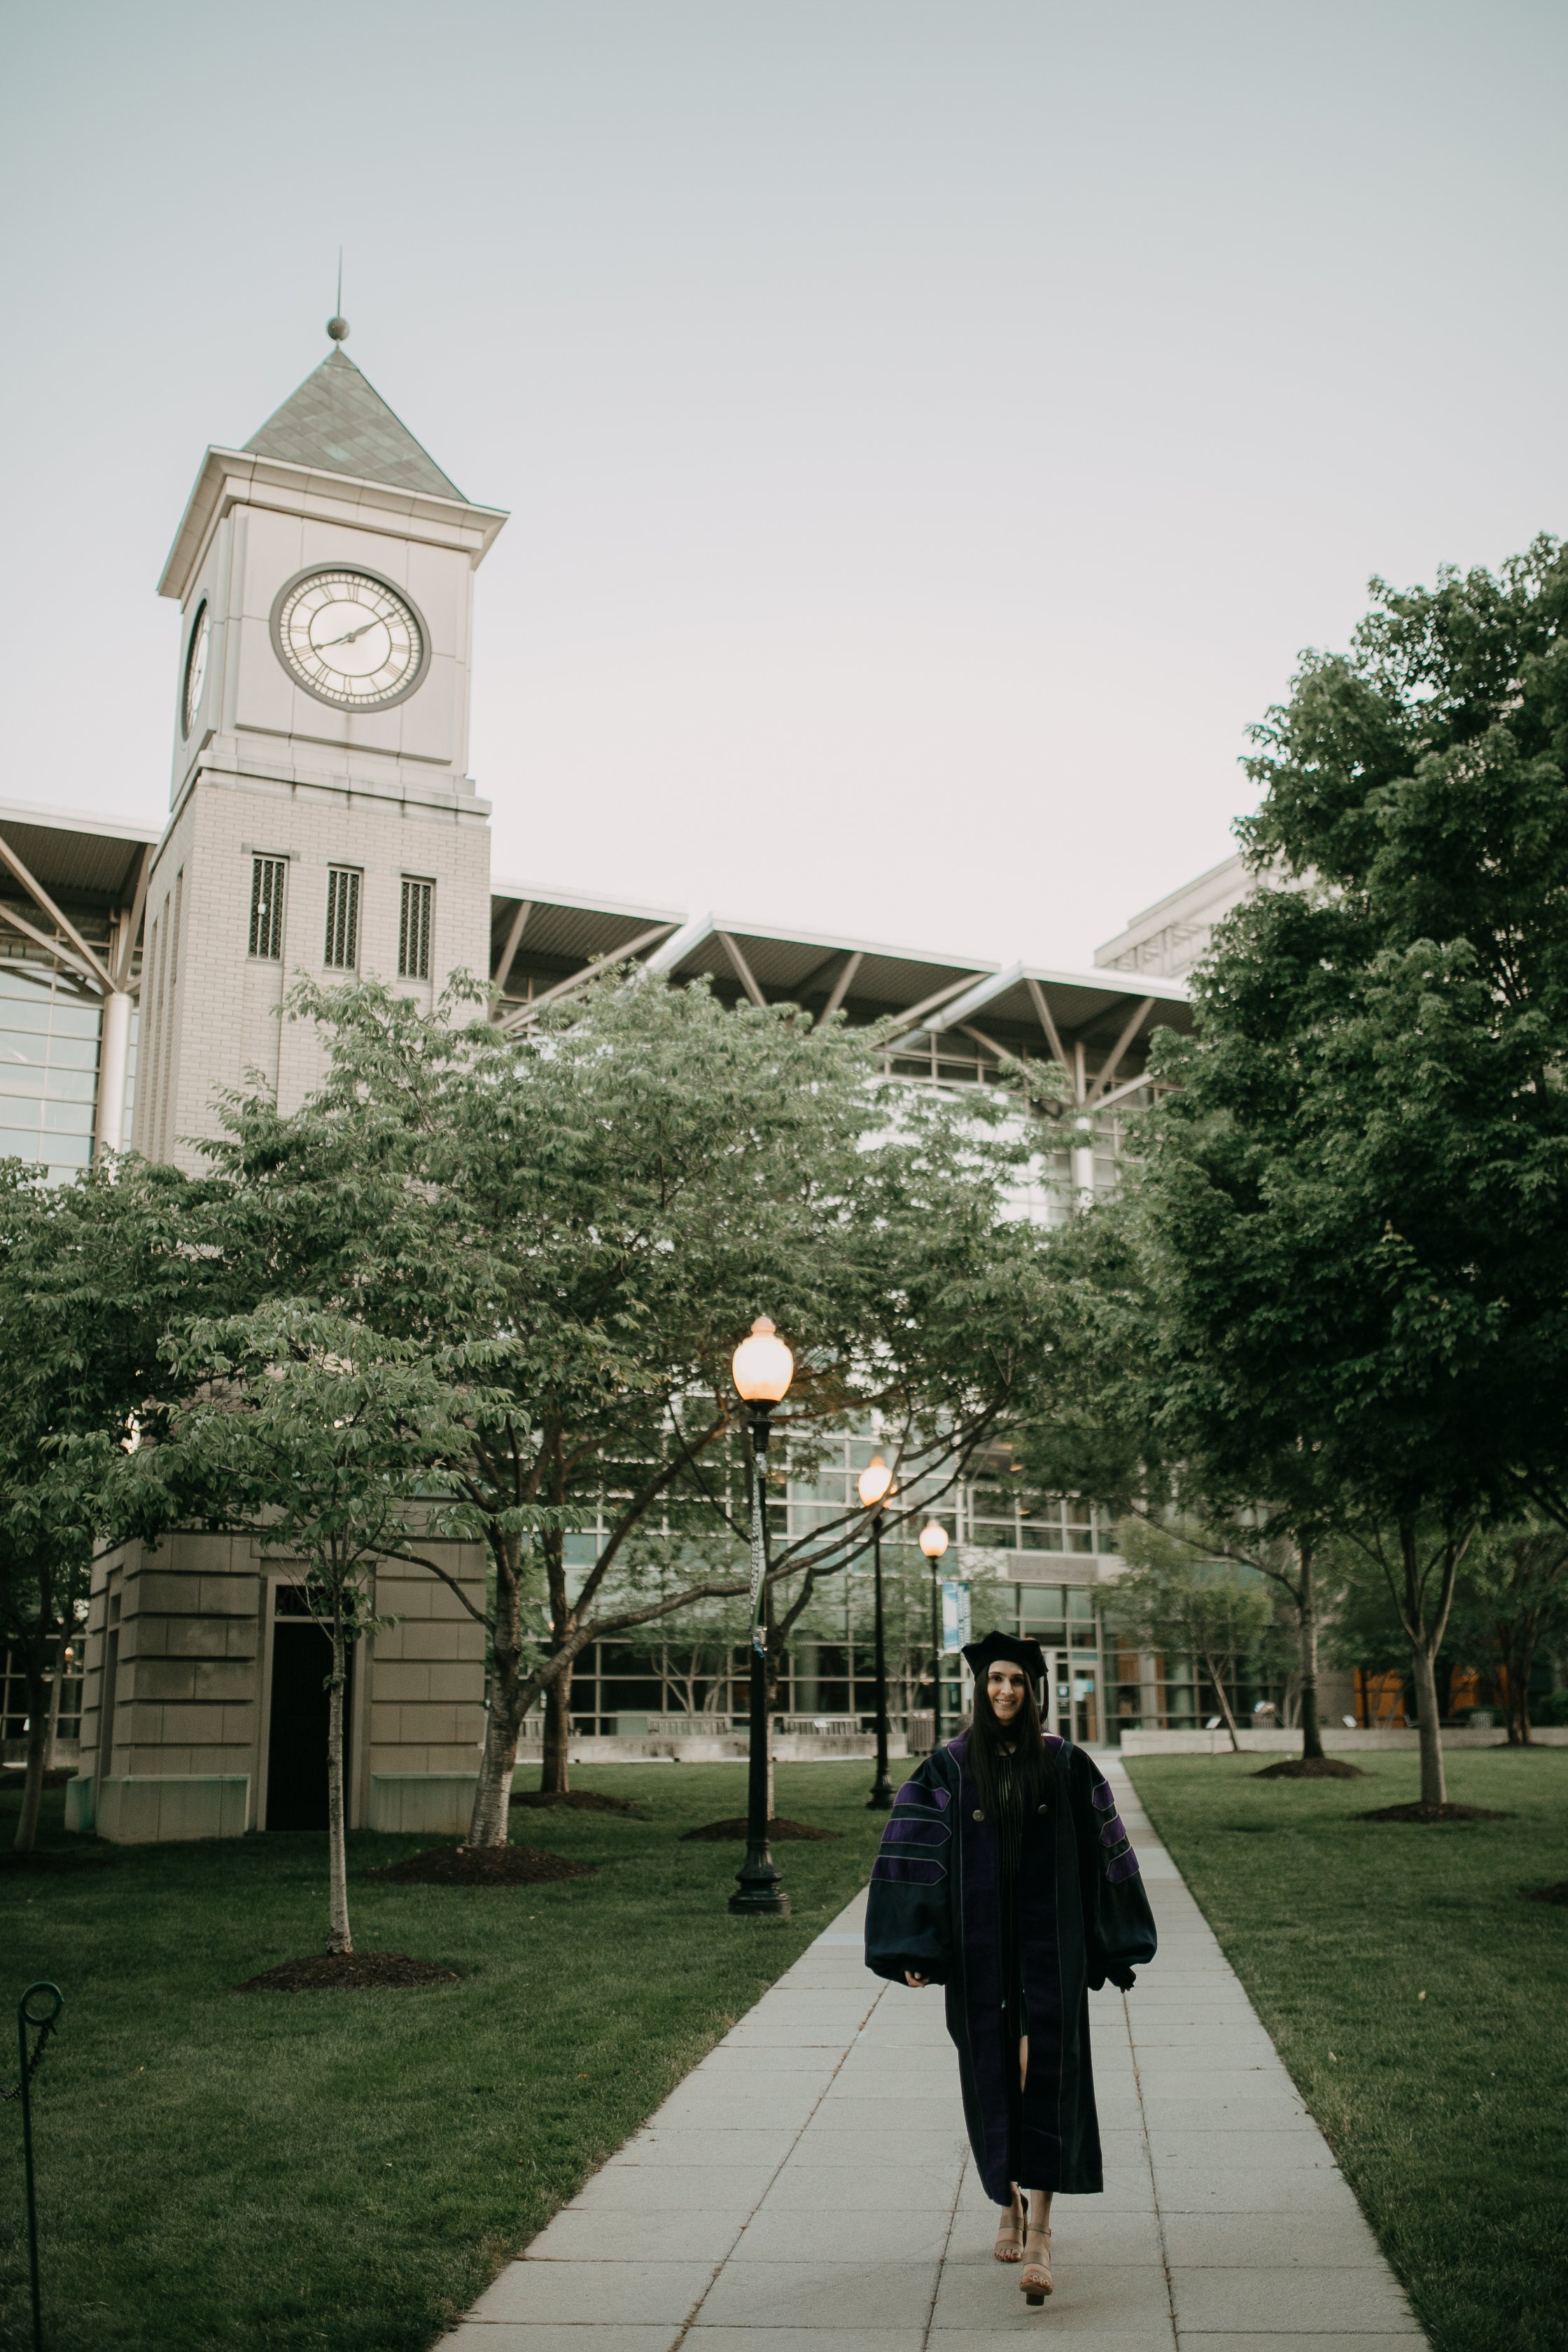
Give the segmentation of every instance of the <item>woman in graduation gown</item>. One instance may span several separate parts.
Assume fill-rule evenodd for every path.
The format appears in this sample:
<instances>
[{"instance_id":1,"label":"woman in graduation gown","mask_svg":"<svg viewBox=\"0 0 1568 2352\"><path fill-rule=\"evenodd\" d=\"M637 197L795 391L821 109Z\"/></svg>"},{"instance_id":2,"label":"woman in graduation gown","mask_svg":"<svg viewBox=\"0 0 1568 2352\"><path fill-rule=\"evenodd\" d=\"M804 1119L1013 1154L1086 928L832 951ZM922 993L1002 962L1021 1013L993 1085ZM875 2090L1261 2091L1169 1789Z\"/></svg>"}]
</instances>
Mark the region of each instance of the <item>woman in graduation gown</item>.
<instances>
[{"instance_id":1,"label":"woman in graduation gown","mask_svg":"<svg viewBox=\"0 0 1568 2352\"><path fill-rule=\"evenodd\" d=\"M964 1650L976 1681L970 1728L924 1760L899 1791L872 1873L867 1923L868 1966L893 1982L944 1987L948 2026L958 2051L965 2116L975 2163L988 2195L1005 2210L994 2250L999 2261L1024 2263L1019 2284L1032 2304L1051 2291L1049 2213L1053 2193L1100 2192L1103 2185L1090 2058L1088 1994L1109 1981L1125 1990L1156 1950L1156 1933L1136 1861L1107 1780L1085 1751L1043 1730L1034 1688L1047 1670L1037 1643L995 1633Z\"/></svg>"}]
</instances>

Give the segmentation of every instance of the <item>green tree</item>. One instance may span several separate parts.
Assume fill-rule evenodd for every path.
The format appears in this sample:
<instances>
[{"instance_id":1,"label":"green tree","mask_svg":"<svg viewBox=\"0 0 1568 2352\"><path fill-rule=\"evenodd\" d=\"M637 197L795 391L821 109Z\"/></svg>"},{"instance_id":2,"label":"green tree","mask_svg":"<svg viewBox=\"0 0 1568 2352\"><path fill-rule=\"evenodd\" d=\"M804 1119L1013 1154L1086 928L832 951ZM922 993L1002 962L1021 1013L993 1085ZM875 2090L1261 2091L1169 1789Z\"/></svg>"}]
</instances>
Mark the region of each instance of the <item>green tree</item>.
<instances>
[{"instance_id":1,"label":"green tree","mask_svg":"<svg viewBox=\"0 0 1568 2352\"><path fill-rule=\"evenodd\" d=\"M1500 575L1444 573L1433 591L1384 588L1346 656L1310 655L1286 704L1258 728L1251 771L1267 797L1242 832L1261 887L1223 927L1196 985L1197 1036L1166 1045L1160 1067L1181 1087L1154 1121L1144 1202L1154 1248L1170 1429L1201 1428L1222 1491L1268 1493L1258 1464L1302 1461L1325 1517L1384 1564L1404 1623L1419 1703L1424 1800L1444 1801L1435 1669L1465 1548L1480 1518L1514 1510L1522 1493L1559 1518L1568 1514L1563 1414L1568 1142L1568 930L1561 918L1568 876L1568 645L1563 641L1568 567L1556 543L1542 540Z\"/></svg>"},{"instance_id":2,"label":"green tree","mask_svg":"<svg viewBox=\"0 0 1568 2352\"><path fill-rule=\"evenodd\" d=\"M1117 1542L1128 1567L1109 1591L1105 1611L1108 1625L1141 1650L1198 1661L1212 1685L1235 1752L1239 1750L1237 1723L1226 1683L1232 1661L1244 1659L1265 1645L1273 1628L1273 1608L1265 1581L1256 1573L1227 1559L1202 1557L1198 1529L1178 1520L1169 1525L1141 1516L1120 1522Z\"/></svg>"},{"instance_id":3,"label":"green tree","mask_svg":"<svg viewBox=\"0 0 1568 2352\"><path fill-rule=\"evenodd\" d=\"M67 1186L51 1185L19 1161L0 1162L0 1639L22 1663L29 1720L28 1749L16 1846L28 1852L34 1844L47 1742L51 1688L87 1598L91 1559L110 1523L108 1469L153 1404L159 1383L158 1340L169 1318L224 1279L225 1268L200 1243L206 1192L174 1172L126 1158L111 1176L97 1167Z\"/></svg>"},{"instance_id":4,"label":"green tree","mask_svg":"<svg viewBox=\"0 0 1568 2352\"><path fill-rule=\"evenodd\" d=\"M483 1402L447 1379L416 1342L392 1339L358 1322L282 1299L244 1315L182 1323L163 1342L174 1395L159 1418L156 1439L141 1444L123 1468L123 1508L137 1524L246 1529L266 1552L298 1563L309 1608L329 1642L328 1820L329 1884L327 1952L346 1955L353 1949L347 1897L344 1708L350 1654L386 1621L374 1613L374 1572L384 1558L410 1558L422 1519L448 1484L442 1468L453 1451L455 1413L483 1412Z\"/></svg>"},{"instance_id":5,"label":"green tree","mask_svg":"<svg viewBox=\"0 0 1568 2352\"><path fill-rule=\"evenodd\" d=\"M973 1445L1004 1406L1040 1289L1038 1238L1006 1217L1004 1184L1027 1146L1004 1105L888 1088L867 1041L780 1008L725 1010L705 991L611 979L519 1035L419 1011L380 987L297 992L293 1010L327 1032L331 1066L318 1095L289 1118L259 1096L230 1106L231 1139L216 1156L233 1181L237 1250L279 1290L417 1340L445 1381L479 1382L447 1464L454 1486L432 1524L485 1544L493 1571L488 1729L470 1840L503 1843L519 1730L530 1706L546 1696L547 1785L564 1786L572 1664L586 1646L746 1588L736 1540L743 1518L730 1453L742 1416L728 1375L731 1350L760 1308L772 1314L798 1353L790 1433L877 1408L896 1418L924 1461ZM597 1557L574 1584L567 1570L566 1535L597 1523ZM524 1599L542 1588L546 1638L530 1638ZM786 1555L775 1563L775 1583L806 1565Z\"/></svg>"},{"instance_id":6,"label":"green tree","mask_svg":"<svg viewBox=\"0 0 1568 2352\"><path fill-rule=\"evenodd\" d=\"M1156 1524L1170 1541L1187 1544L1194 1559L1225 1559L1267 1579L1293 1626L1304 1759L1323 1756L1317 1688L1321 1613L1319 1562L1333 1496L1324 1489L1317 1459L1299 1444L1276 1452L1247 1441L1258 1433L1226 1419L1221 1390L1202 1373L1205 1331L1181 1317L1182 1300L1161 1296L1173 1272L1164 1255L1167 1241L1143 1188L1136 1135L1121 1192L1078 1220L1055 1244L1051 1352L1039 1390L1016 1429L1020 1454L1033 1484L1043 1490L1091 1491L1121 1515ZM1213 1444L1216 1405L1220 1444Z\"/></svg>"},{"instance_id":7,"label":"green tree","mask_svg":"<svg viewBox=\"0 0 1568 2352\"><path fill-rule=\"evenodd\" d=\"M1472 1543L1460 1575L1450 1624L1449 1647L1455 1658L1488 1672L1502 1694L1510 1745L1531 1744L1530 1687L1536 1657L1568 1640L1568 1529L1536 1514L1513 1526L1483 1528Z\"/></svg>"}]
</instances>

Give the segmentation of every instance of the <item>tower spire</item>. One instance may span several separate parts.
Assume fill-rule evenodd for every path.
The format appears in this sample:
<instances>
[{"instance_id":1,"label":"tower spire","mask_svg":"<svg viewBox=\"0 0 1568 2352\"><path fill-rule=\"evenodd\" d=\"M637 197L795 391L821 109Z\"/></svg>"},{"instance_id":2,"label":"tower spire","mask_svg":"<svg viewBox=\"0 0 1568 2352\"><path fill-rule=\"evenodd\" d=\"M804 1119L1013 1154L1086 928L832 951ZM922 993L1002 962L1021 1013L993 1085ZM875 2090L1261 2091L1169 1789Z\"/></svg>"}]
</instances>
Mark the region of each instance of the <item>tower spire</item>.
<instances>
[{"instance_id":1,"label":"tower spire","mask_svg":"<svg viewBox=\"0 0 1568 2352\"><path fill-rule=\"evenodd\" d=\"M337 296L334 314L327 323L326 331L333 341L340 344L348 338L350 331L349 323L342 314L342 248L340 247L337 284Z\"/></svg>"}]
</instances>

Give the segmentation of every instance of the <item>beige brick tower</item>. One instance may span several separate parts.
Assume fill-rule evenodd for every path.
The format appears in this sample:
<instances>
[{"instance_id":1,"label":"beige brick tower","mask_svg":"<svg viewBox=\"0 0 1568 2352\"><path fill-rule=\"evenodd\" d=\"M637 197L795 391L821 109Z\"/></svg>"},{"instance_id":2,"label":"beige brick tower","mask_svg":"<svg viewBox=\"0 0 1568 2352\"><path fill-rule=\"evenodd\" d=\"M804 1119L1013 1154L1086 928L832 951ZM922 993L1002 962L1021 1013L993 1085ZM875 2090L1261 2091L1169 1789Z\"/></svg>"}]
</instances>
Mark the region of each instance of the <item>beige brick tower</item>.
<instances>
[{"instance_id":1,"label":"beige brick tower","mask_svg":"<svg viewBox=\"0 0 1568 2352\"><path fill-rule=\"evenodd\" d=\"M169 822L149 884L133 1139L139 1150L193 1169L201 1163L192 1140L215 1132L214 1097L257 1070L290 1109L315 1079L318 1048L306 1027L279 1023L276 1009L291 977L377 974L428 999L454 969L487 971L489 920L488 808L467 773L473 573L507 518L465 499L338 347L240 451L208 448L159 585L184 614Z\"/></svg>"},{"instance_id":2,"label":"beige brick tower","mask_svg":"<svg viewBox=\"0 0 1568 2352\"><path fill-rule=\"evenodd\" d=\"M145 1154L198 1169L200 1139L218 1131L214 1098L258 1070L288 1110L308 1091L320 1066L314 1034L276 1011L291 977L377 974L428 1003L455 969L488 973L490 919L488 812L467 772L472 577L506 516L467 501L337 347L242 451L208 448L160 584L184 613L170 822L148 884L133 1143ZM305 1612L298 1568L262 1554L253 1540L176 1531L155 1549L128 1544L96 1563L87 1645L80 1774L68 1791L68 1822L125 1843L325 1827L324 1638ZM350 1825L454 1832L466 1828L482 1722L484 1631L458 1593L426 1572L403 1568L377 1578L376 1613L398 1620L357 1655L350 1695ZM476 1546L432 1546L474 1607L483 1609L484 1563Z\"/></svg>"}]
</instances>

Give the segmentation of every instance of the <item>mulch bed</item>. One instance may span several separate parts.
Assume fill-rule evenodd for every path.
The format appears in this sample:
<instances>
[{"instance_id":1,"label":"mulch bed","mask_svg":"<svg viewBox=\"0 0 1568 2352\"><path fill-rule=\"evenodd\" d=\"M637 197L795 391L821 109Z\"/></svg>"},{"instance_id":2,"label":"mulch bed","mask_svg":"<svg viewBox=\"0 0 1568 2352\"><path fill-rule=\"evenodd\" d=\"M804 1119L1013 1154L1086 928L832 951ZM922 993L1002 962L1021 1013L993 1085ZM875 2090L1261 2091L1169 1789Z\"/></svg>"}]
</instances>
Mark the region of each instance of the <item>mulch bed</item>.
<instances>
[{"instance_id":1,"label":"mulch bed","mask_svg":"<svg viewBox=\"0 0 1568 2352\"><path fill-rule=\"evenodd\" d=\"M746 1842L749 1831L748 1820L742 1817L715 1822L683 1832L681 1842ZM770 1841L780 1842L836 1840L841 1833L781 1818L769 1821L767 1831Z\"/></svg>"},{"instance_id":2,"label":"mulch bed","mask_svg":"<svg viewBox=\"0 0 1568 2352\"><path fill-rule=\"evenodd\" d=\"M1457 1822L1492 1822L1512 1819L1510 1813L1451 1802L1440 1805L1415 1802L1391 1806L1363 1812L1355 1817L1368 1821L1421 1824Z\"/></svg>"},{"instance_id":3,"label":"mulch bed","mask_svg":"<svg viewBox=\"0 0 1568 2352\"><path fill-rule=\"evenodd\" d=\"M1521 1891L1524 1899L1568 1907L1568 1879L1546 1886Z\"/></svg>"},{"instance_id":4,"label":"mulch bed","mask_svg":"<svg viewBox=\"0 0 1568 2352\"><path fill-rule=\"evenodd\" d=\"M403 1954L373 1950L342 1955L316 1954L283 1963L234 1988L238 1992L299 1992L327 1989L395 1989L459 1982L458 1972L421 1961Z\"/></svg>"},{"instance_id":5,"label":"mulch bed","mask_svg":"<svg viewBox=\"0 0 1568 2352\"><path fill-rule=\"evenodd\" d=\"M14 1851L0 1852L0 1870L43 1874L66 1874L105 1868L109 1865L108 1856L40 1850L30 1853L18 1853Z\"/></svg>"},{"instance_id":6,"label":"mulch bed","mask_svg":"<svg viewBox=\"0 0 1568 2352\"><path fill-rule=\"evenodd\" d=\"M1251 1777L1275 1779L1347 1779L1366 1776L1363 1769L1330 1757L1285 1759L1256 1772Z\"/></svg>"},{"instance_id":7,"label":"mulch bed","mask_svg":"<svg viewBox=\"0 0 1568 2352\"><path fill-rule=\"evenodd\" d=\"M444 1847L425 1851L396 1864L363 1874L368 1880L384 1883L477 1887L533 1885L574 1879L595 1874L594 1866L527 1845L510 1844L499 1847Z\"/></svg>"},{"instance_id":8,"label":"mulch bed","mask_svg":"<svg viewBox=\"0 0 1568 2352\"><path fill-rule=\"evenodd\" d=\"M510 1800L510 1806L550 1810L565 1809L595 1812L615 1812L645 1821L650 1817L632 1801L590 1790L547 1791L543 1790L513 1791Z\"/></svg>"}]
</instances>

